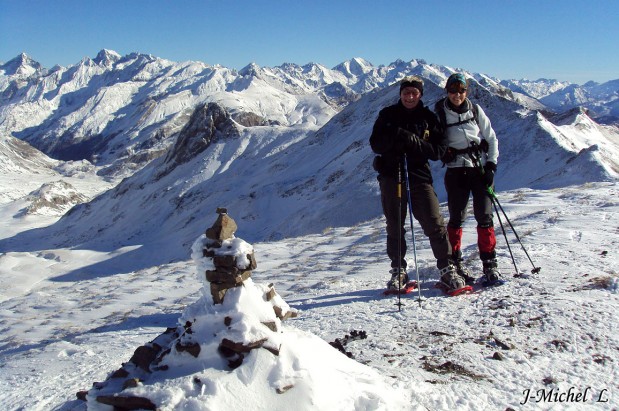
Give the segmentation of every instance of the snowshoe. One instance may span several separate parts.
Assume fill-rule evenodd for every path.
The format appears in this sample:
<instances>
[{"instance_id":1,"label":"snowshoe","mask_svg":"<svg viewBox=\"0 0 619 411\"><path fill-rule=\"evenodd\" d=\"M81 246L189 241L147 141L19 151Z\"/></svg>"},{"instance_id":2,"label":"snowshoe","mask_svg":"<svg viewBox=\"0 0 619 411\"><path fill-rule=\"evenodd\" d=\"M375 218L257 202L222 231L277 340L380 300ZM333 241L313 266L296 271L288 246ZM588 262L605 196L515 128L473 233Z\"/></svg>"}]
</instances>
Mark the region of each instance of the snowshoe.
<instances>
[{"instance_id":1,"label":"snowshoe","mask_svg":"<svg viewBox=\"0 0 619 411\"><path fill-rule=\"evenodd\" d=\"M434 287L441 289L444 293L448 295L453 296L472 291L472 287L466 284L465 279L458 274L454 265L450 264L440 270L440 280Z\"/></svg>"},{"instance_id":2,"label":"snowshoe","mask_svg":"<svg viewBox=\"0 0 619 411\"><path fill-rule=\"evenodd\" d=\"M481 282L483 287L501 285L507 282L501 278L501 274L498 268L498 264L496 259L492 259L483 261L483 270L484 276L482 282Z\"/></svg>"},{"instance_id":3,"label":"snowshoe","mask_svg":"<svg viewBox=\"0 0 619 411\"><path fill-rule=\"evenodd\" d=\"M439 281L435 284L435 288L439 289L445 294L449 296L456 296L462 294L468 294L473 292L473 287L470 285L465 285L462 287L457 289L453 289L451 288L446 284L441 281Z\"/></svg>"},{"instance_id":4,"label":"snowshoe","mask_svg":"<svg viewBox=\"0 0 619 411\"><path fill-rule=\"evenodd\" d=\"M403 285L402 285L400 289L396 288L389 288L383 291L383 295L391 295L404 294L408 294L417 289L417 282L415 281L410 281Z\"/></svg>"},{"instance_id":5,"label":"snowshoe","mask_svg":"<svg viewBox=\"0 0 619 411\"><path fill-rule=\"evenodd\" d=\"M457 274L465 280L465 284L469 285L473 285L477 281L476 277L472 276L469 270L465 267L459 262L455 263L455 267Z\"/></svg>"},{"instance_id":6,"label":"snowshoe","mask_svg":"<svg viewBox=\"0 0 619 411\"><path fill-rule=\"evenodd\" d=\"M444 283L448 288L454 290L462 288L466 285L465 279L458 274L454 265L450 264L445 267L439 270L440 278L440 282Z\"/></svg>"},{"instance_id":7,"label":"snowshoe","mask_svg":"<svg viewBox=\"0 0 619 411\"><path fill-rule=\"evenodd\" d=\"M482 287L487 287L504 285L507 281L501 278L496 279L492 281L487 280L489 279L484 278L481 282Z\"/></svg>"},{"instance_id":8,"label":"snowshoe","mask_svg":"<svg viewBox=\"0 0 619 411\"><path fill-rule=\"evenodd\" d=\"M397 269L399 268L392 268L389 273L391 274L391 278L387 283L387 289L393 289L397 290L402 288L409 282L409 278L405 268Z\"/></svg>"},{"instance_id":9,"label":"snowshoe","mask_svg":"<svg viewBox=\"0 0 619 411\"><path fill-rule=\"evenodd\" d=\"M387 289L383 293L384 295L403 294L407 294L417 288L417 283L414 281L410 281L407 273L405 268L397 269L399 268L392 268L389 273L391 274L391 279L387 283Z\"/></svg>"}]
</instances>

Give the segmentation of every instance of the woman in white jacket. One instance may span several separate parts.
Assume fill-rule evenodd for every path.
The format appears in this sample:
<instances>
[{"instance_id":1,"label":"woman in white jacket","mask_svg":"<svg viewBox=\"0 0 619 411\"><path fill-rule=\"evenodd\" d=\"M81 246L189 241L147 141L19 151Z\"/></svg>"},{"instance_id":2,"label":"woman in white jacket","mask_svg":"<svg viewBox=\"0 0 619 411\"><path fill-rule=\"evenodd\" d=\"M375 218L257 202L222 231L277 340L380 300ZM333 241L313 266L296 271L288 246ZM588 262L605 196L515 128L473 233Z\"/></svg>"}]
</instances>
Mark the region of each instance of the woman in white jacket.
<instances>
[{"instance_id":1,"label":"woman in white jacket","mask_svg":"<svg viewBox=\"0 0 619 411\"><path fill-rule=\"evenodd\" d=\"M462 263L462 227L465 219L469 198L472 194L474 216L477 223L477 235L479 251L486 283L493 284L501 280L495 252L496 240L493 222L493 205L487 187L493 187L498 155L498 142L490 121L480 106L473 103L467 98L469 82L462 73L454 73L448 78L446 86L447 97L436 103L435 110L442 124L445 138L449 148L443 160L448 167L445 176L445 185L448 197L449 220L447 230L452 249L452 255L458 274L469 283L475 280Z\"/></svg>"}]
</instances>

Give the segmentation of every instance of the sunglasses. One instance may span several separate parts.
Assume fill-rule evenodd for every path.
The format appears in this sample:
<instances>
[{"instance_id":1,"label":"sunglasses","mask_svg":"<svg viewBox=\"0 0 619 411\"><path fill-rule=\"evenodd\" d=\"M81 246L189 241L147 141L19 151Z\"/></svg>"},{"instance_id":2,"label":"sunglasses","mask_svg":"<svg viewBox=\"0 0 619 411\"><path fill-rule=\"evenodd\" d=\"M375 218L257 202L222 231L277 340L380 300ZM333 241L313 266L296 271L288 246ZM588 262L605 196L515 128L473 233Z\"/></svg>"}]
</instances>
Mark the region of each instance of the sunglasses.
<instances>
[{"instance_id":1,"label":"sunglasses","mask_svg":"<svg viewBox=\"0 0 619 411\"><path fill-rule=\"evenodd\" d=\"M453 88L448 89L448 93L453 94L458 94L456 93L463 94L467 92L467 88L455 87L451 87Z\"/></svg>"}]
</instances>

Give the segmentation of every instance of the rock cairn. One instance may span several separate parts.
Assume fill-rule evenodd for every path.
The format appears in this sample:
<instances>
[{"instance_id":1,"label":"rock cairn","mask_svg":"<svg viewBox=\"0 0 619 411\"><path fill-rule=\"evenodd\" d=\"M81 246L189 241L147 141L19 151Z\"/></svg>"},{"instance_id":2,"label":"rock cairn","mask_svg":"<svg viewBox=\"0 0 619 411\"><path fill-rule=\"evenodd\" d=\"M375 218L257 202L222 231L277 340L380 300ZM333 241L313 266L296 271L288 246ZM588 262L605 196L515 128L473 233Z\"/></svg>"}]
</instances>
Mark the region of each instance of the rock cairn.
<instances>
[{"instance_id":1,"label":"rock cairn","mask_svg":"<svg viewBox=\"0 0 619 411\"><path fill-rule=\"evenodd\" d=\"M220 370L221 364L225 364L222 373L242 366L243 360L252 350L264 348L273 355L279 356L282 337L281 321L298 315L277 293L272 284L262 285L253 283L250 272L257 267L253 246L234 236L237 226L224 208L219 208L217 220L193 245L192 254L202 286L202 298L188 307L179 319L177 327L169 328L152 341L136 349L129 361L110 374L104 382L95 382L91 390L78 392L77 397L88 402L87 406L105 404L121 410L158 409L156 401L136 394L135 389L145 385L155 385L174 376L201 372L205 368L195 369L199 366ZM289 385L275 389L277 393L282 393L293 387ZM194 377L194 384L204 385L209 383ZM225 361L214 361L211 359L218 356ZM241 307L251 307L245 313ZM208 352L216 347L217 353Z\"/></svg>"},{"instance_id":2,"label":"rock cairn","mask_svg":"<svg viewBox=\"0 0 619 411\"><path fill-rule=\"evenodd\" d=\"M203 256L211 260L215 269L205 270L206 279L210 284L210 291L215 304L221 304L228 289L242 285L244 281L251 277L251 271L257 267L253 249L247 243L241 242L234 243L237 224L227 213L226 208L217 208L218 217L213 226L207 229L205 233L206 239L203 251ZM251 249L251 253L243 254L243 252Z\"/></svg>"}]
</instances>

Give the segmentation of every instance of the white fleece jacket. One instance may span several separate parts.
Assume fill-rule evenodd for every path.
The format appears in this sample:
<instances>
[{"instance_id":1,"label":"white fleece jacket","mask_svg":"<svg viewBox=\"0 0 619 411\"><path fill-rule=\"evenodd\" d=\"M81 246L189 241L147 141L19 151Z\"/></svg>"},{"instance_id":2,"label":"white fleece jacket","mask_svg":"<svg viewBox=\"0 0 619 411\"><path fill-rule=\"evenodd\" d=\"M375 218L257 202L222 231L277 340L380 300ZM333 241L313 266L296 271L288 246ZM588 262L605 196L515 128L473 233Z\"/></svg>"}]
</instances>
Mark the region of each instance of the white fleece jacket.
<instances>
[{"instance_id":1,"label":"white fleece jacket","mask_svg":"<svg viewBox=\"0 0 619 411\"><path fill-rule=\"evenodd\" d=\"M487 141L489 148L487 153L482 153L481 160L483 165L489 162L497 163L499 153L498 146L498 141L489 119L481 107L476 104L478 113L478 124L474 120L461 124L447 127L446 132L448 146L459 150L468 148L472 142L479 144L483 139ZM449 108L446 98L443 102L447 125L474 118L472 108L472 103L467 97L466 102L469 106L469 110L461 114L457 113ZM447 163L447 167L474 167L473 162L467 154L459 154L452 162Z\"/></svg>"}]
</instances>

